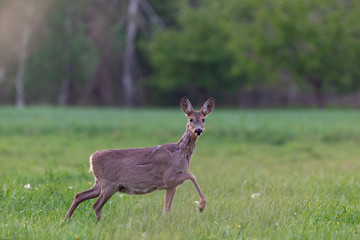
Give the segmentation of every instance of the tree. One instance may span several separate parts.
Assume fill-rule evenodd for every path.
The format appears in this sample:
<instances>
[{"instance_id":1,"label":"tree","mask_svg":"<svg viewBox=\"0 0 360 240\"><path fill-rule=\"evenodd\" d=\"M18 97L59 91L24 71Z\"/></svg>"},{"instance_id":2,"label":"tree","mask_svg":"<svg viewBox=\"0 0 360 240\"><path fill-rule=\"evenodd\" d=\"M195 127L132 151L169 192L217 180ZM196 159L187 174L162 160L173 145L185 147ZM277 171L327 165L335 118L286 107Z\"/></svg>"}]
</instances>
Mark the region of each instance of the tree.
<instances>
[{"instance_id":1,"label":"tree","mask_svg":"<svg viewBox=\"0 0 360 240\"><path fill-rule=\"evenodd\" d=\"M158 16L152 6L145 0L130 0L128 8L128 16L126 29L125 44L125 48L123 62L123 73L122 80L123 78L124 98L125 106L130 108L133 104L134 98L134 87L135 69L136 47L136 39L137 33L139 26L139 8L141 7L144 11L148 17L150 21L158 26L162 29L165 29L165 24L162 19Z\"/></svg>"},{"instance_id":2,"label":"tree","mask_svg":"<svg viewBox=\"0 0 360 240\"><path fill-rule=\"evenodd\" d=\"M25 95L24 84L25 72L27 64L28 50L28 46L31 29L31 18L33 14L34 8L34 4L36 4L32 1L28 1L27 4L26 8L26 12L25 14L27 17L26 21L23 26L23 32L21 40L20 49L20 54L18 63L18 67L16 77L16 106L19 108L23 108L25 105Z\"/></svg>"},{"instance_id":3,"label":"tree","mask_svg":"<svg viewBox=\"0 0 360 240\"><path fill-rule=\"evenodd\" d=\"M222 4L217 1L207 1L200 7L194 8L183 2L180 8L177 27L169 29L165 32L161 31L156 32L150 42L146 47L149 53L150 60L155 72L151 79L151 85L163 92L186 92L204 99L206 94L216 92L220 89L231 89L236 81L231 75L228 70L232 63L232 54L227 51L226 46L228 37L223 20L222 9Z\"/></svg>"},{"instance_id":4,"label":"tree","mask_svg":"<svg viewBox=\"0 0 360 240\"><path fill-rule=\"evenodd\" d=\"M130 0L128 8L128 21L126 31L126 41L124 57L123 64L123 82L124 92L125 106L131 107L133 103L133 75L134 71L135 53L135 47L136 41L135 43L137 32L137 18L139 6L139 0Z\"/></svg>"},{"instance_id":5,"label":"tree","mask_svg":"<svg viewBox=\"0 0 360 240\"><path fill-rule=\"evenodd\" d=\"M58 104L61 105L68 105L69 101L71 77L71 58L70 60L71 52L71 47L70 43L73 32L74 25L73 20L74 16L73 16L75 8L73 4L69 4L66 9L67 15L65 21L65 36L64 59L63 68L64 74L61 81L60 91L58 99Z\"/></svg>"},{"instance_id":6,"label":"tree","mask_svg":"<svg viewBox=\"0 0 360 240\"><path fill-rule=\"evenodd\" d=\"M232 31L232 50L237 53L238 66L243 62L248 61L247 68L252 69L251 64L261 63L268 67L272 72L267 71L269 77L277 79L282 70L290 71L295 79L300 83L304 82L312 87L319 107L324 107L324 92L333 89L350 90L358 83L359 69L356 63L360 60L359 54L354 54L360 50L360 43L359 39L360 33L360 18L358 12L359 2L338 1L334 0L318 1L305 0L301 1L280 0L276 1L258 0L255 8L250 11L252 15L246 24L239 26L242 30L242 36L248 40L240 41L239 31ZM248 1L233 3L230 12L234 19L240 18L245 4L252 5ZM232 24L237 24L235 19Z\"/></svg>"}]
</instances>

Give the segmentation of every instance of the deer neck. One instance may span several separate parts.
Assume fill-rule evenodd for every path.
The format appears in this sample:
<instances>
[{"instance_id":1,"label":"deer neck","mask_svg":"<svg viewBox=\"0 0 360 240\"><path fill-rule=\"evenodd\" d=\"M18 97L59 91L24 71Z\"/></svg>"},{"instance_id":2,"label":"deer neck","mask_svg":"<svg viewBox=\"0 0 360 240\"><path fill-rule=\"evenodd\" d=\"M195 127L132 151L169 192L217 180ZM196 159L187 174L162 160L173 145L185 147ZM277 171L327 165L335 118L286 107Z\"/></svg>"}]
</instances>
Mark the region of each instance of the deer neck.
<instances>
[{"instance_id":1,"label":"deer neck","mask_svg":"<svg viewBox=\"0 0 360 240\"><path fill-rule=\"evenodd\" d=\"M177 146L180 151L180 153L184 155L188 162L190 162L191 157L195 149L198 138L198 136L194 135L187 126L185 131L181 139L177 142Z\"/></svg>"}]
</instances>

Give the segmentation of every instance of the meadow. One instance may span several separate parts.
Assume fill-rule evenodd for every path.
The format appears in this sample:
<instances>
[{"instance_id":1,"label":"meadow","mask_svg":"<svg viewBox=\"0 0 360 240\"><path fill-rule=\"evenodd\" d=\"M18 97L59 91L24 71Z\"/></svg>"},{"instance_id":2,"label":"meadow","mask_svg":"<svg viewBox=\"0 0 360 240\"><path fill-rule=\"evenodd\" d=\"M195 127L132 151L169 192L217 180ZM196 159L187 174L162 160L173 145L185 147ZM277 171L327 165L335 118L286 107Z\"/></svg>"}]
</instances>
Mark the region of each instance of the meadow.
<instances>
[{"instance_id":1,"label":"meadow","mask_svg":"<svg viewBox=\"0 0 360 240\"><path fill-rule=\"evenodd\" d=\"M205 132L200 138L192 158L190 171L194 174L207 199L207 205L202 215L198 210L199 197L191 182L187 181L179 187L175 195L172 210L168 216L162 216L164 190L145 195L127 195L115 194L103 208L103 218L101 222L97 222L92 206L95 200L89 200L79 205L70 221L61 223L72 202L75 193L93 186L93 177L89 171L89 156L97 150L152 146L178 141L185 129L186 119L180 109L162 109L68 108L32 107L20 110L9 107L0 107L0 239L360 239L360 111L348 109L309 110L251 110L217 109L208 117Z\"/></svg>"}]
</instances>

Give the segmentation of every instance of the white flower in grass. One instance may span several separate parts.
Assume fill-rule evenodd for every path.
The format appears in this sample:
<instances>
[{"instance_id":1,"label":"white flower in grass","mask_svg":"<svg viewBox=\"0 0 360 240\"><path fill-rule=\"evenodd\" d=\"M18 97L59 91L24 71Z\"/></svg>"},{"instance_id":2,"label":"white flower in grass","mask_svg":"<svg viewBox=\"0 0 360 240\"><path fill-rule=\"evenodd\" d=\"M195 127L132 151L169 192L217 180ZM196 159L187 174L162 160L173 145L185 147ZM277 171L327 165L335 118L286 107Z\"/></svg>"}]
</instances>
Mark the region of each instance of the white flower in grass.
<instances>
[{"instance_id":1,"label":"white flower in grass","mask_svg":"<svg viewBox=\"0 0 360 240\"><path fill-rule=\"evenodd\" d=\"M30 184L26 184L25 186L24 184L24 188L29 189L31 189L31 185Z\"/></svg>"},{"instance_id":2,"label":"white flower in grass","mask_svg":"<svg viewBox=\"0 0 360 240\"><path fill-rule=\"evenodd\" d=\"M261 195L261 193L253 193L251 196L252 199L259 198Z\"/></svg>"},{"instance_id":3,"label":"white flower in grass","mask_svg":"<svg viewBox=\"0 0 360 240\"><path fill-rule=\"evenodd\" d=\"M196 205L200 205L200 202L198 201L194 201L195 206Z\"/></svg>"},{"instance_id":4,"label":"white flower in grass","mask_svg":"<svg viewBox=\"0 0 360 240\"><path fill-rule=\"evenodd\" d=\"M73 187L71 186L69 186L68 189L73 189Z\"/></svg>"}]
</instances>

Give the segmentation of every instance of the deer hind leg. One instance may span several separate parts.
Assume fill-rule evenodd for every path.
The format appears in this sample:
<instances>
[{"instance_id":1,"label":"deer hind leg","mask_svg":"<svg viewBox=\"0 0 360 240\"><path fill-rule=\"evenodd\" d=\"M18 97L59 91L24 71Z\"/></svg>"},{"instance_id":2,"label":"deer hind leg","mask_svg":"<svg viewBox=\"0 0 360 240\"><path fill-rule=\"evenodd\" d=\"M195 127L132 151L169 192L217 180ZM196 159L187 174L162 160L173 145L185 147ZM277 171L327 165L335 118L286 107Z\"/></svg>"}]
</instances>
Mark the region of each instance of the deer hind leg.
<instances>
[{"instance_id":1,"label":"deer hind leg","mask_svg":"<svg viewBox=\"0 0 360 240\"><path fill-rule=\"evenodd\" d=\"M166 192L164 202L163 214L168 214L166 213L170 212L171 207L174 195L176 191L177 187L172 187L174 188L170 188L166 190Z\"/></svg>"},{"instance_id":2,"label":"deer hind leg","mask_svg":"<svg viewBox=\"0 0 360 240\"><path fill-rule=\"evenodd\" d=\"M93 208L97 217L97 218L100 222L101 218L101 210L102 208L105 204L112 196L116 191L117 193L117 189L113 187L108 186L108 187L102 189L99 197L95 203L94 202Z\"/></svg>"},{"instance_id":3,"label":"deer hind leg","mask_svg":"<svg viewBox=\"0 0 360 240\"><path fill-rule=\"evenodd\" d=\"M80 203L86 200L98 197L100 194L100 190L101 190L99 185L98 182L95 182L95 185L91 188L85 191L75 194L75 197L71 206L67 213L66 217L65 217L64 221L71 218L72 215L75 210Z\"/></svg>"}]
</instances>

